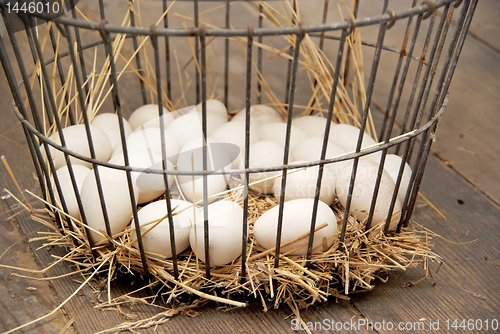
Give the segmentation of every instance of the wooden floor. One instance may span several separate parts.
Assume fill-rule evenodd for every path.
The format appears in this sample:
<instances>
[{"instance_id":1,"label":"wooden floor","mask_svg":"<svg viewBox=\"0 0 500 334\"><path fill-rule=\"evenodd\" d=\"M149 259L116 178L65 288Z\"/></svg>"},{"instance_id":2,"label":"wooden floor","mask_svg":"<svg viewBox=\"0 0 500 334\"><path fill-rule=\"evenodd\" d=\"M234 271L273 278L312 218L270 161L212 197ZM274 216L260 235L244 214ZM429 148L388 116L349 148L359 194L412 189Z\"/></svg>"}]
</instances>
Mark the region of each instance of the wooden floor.
<instances>
[{"instance_id":1,"label":"wooden floor","mask_svg":"<svg viewBox=\"0 0 500 334\"><path fill-rule=\"evenodd\" d=\"M435 143L426 168L421 191L448 219L443 220L428 207L420 206L413 218L444 238L435 238L434 251L442 256L444 264L430 263L430 270L433 276L414 285L424 274L421 268L386 273L387 283L379 281L373 291L351 295L349 301L332 299L302 311L301 316L307 322L358 322L358 319L366 319L378 326L391 323L396 327L401 322L407 326L420 322L424 322L425 330L411 330L406 332L430 332L429 323L439 324L440 332L447 333L476 332L462 329L447 329L447 323L482 320L484 329L487 321L500 321L500 141L500 36L500 2L496 0L480 0L450 91L451 101L439 126ZM0 266L0 331L4 332L51 312L75 291L79 284L69 276L50 281L26 279L10 275L17 271ZM196 318L182 313L156 328L156 333L284 333L292 331L292 318L289 310L285 307L263 313L257 302L244 309L227 309L211 304L200 309ZM11 213L20 211L14 200L7 195L5 188L18 194L4 167L0 165L1 222L4 233L0 233L0 263L35 270L46 267L58 255L65 254L62 250L54 248L49 252L45 249L37 250L39 243L27 243L41 227L24 212L9 220ZM61 309L36 324L24 328L23 333L88 333L101 331L126 321L132 321L152 316L157 310L139 305L123 311L135 314L137 318L129 319L115 311L105 311L93 308L97 295L86 286ZM0 69L0 152L12 166L22 189L36 190L37 184L21 126L11 111L11 98L4 74ZM351 332L372 333L389 333L388 327L369 329L365 326ZM46 273L50 276L64 275L70 269L66 266L56 266ZM154 326L143 333L155 332ZM117 284L116 291L124 288Z\"/></svg>"}]
</instances>

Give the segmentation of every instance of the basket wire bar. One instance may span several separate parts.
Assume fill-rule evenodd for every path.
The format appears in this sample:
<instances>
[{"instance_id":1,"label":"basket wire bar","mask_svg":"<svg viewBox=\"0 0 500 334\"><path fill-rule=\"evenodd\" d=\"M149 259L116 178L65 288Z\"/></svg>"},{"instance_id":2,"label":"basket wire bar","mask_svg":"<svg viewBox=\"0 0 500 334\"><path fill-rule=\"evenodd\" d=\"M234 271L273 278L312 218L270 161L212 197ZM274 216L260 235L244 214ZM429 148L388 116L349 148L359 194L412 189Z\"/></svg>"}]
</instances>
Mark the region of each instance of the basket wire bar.
<instances>
[{"instance_id":1,"label":"basket wire bar","mask_svg":"<svg viewBox=\"0 0 500 334\"><path fill-rule=\"evenodd\" d=\"M250 117L251 99L252 67L253 37L253 27L249 25L248 30L247 46L246 63L246 76L245 99L245 140L244 165L245 169L248 169L250 164L249 156L250 152ZM246 170L244 181L243 219L242 222L243 232L242 234L241 277L242 284L246 278L247 249L248 231L248 220L249 198L249 174ZM258 95L260 99L260 92L258 91ZM258 12L260 12L262 7L260 7ZM258 55L258 61L261 60Z\"/></svg>"},{"instance_id":2,"label":"basket wire bar","mask_svg":"<svg viewBox=\"0 0 500 334\"><path fill-rule=\"evenodd\" d=\"M408 72L415 47L423 16L421 13L417 18L412 37L408 51L406 51L411 26L412 16L409 20L406 31L404 42L402 46L396 74L393 83L387 105L381 132L381 138L384 138L386 143L388 142L393 131L394 124L401 99L402 94L404 89ZM398 171L398 175L395 181L395 188L397 190L393 194L388 212L391 213L393 212L400 187L405 165L408 159L408 155L404 154ZM406 61L401 75L395 100L393 104L393 96L397 83L399 74L399 70L404 57L406 57ZM410 95L412 101L419 75L423 65L423 62L419 62L416 76L413 88ZM387 118L389 121L389 125L385 137L383 137ZM404 115L404 125L408 117L409 108ZM429 42L430 33L428 33L426 39L425 46ZM384 233L388 232L389 225L385 225ZM386 221L391 219L388 213ZM396 148L397 153L399 149L399 144ZM416 6L416 1L414 1L413 6ZM424 50L428 47L424 46Z\"/></svg>"},{"instance_id":3,"label":"basket wire bar","mask_svg":"<svg viewBox=\"0 0 500 334\"><path fill-rule=\"evenodd\" d=\"M420 14L415 25L413 37L407 54L406 50L408 46L409 39L413 17L409 17L407 24L400 53L386 107L383 124L380 133L379 138L386 143L389 142L393 129L396 118L397 110L403 89L410 62L419 28L422 17ZM396 203L406 160L406 156L400 165L400 169L396 180L395 180L395 190L392 196L387 216L386 217L386 222L390 222L391 220L393 211ZM383 172L383 167L386 159L387 149L382 150L382 155L378 172L380 176ZM394 107L392 109L391 107L398 82L399 78L399 88ZM401 67L405 56L407 57L403 71L400 78ZM384 228L384 232L387 233L389 229L390 224L386 223ZM416 0L414 0L412 6L416 6Z\"/></svg>"},{"instance_id":4,"label":"basket wire bar","mask_svg":"<svg viewBox=\"0 0 500 334\"><path fill-rule=\"evenodd\" d=\"M356 145L355 152L357 153L361 151L361 147L369 112L374 83L377 72L379 62L384 38L387 27L387 22L383 21L380 25L374 53L374 57L370 74L368 86L366 92L366 101L363 109L362 118L360 122L359 133ZM346 203L345 206L345 213L350 213L355 181L359 162L359 157L355 157L353 162ZM339 239L339 248L341 248L345 238L348 216L349 214L344 214L341 231ZM367 220L367 229L370 226L373 213L371 208ZM384 1L383 12L387 11L388 4L388 0ZM381 177L381 175L377 175L376 186ZM371 206L376 199L377 198L373 198ZM375 188L375 197L378 193Z\"/></svg>"},{"instance_id":5,"label":"basket wire bar","mask_svg":"<svg viewBox=\"0 0 500 334\"><path fill-rule=\"evenodd\" d=\"M329 0L325 0L324 2L323 9L322 21L321 22L322 24L326 24L328 14L328 10ZM321 31L318 45L320 50L323 50L325 36L325 32L322 32Z\"/></svg>"},{"instance_id":6,"label":"basket wire bar","mask_svg":"<svg viewBox=\"0 0 500 334\"><path fill-rule=\"evenodd\" d=\"M429 12L429 4L425 4L406 10L399 11L393 15L388 13L375 17L371 17L353 20L356 28L374 25L383 22L388 22L396 19L396 21L423 13ZM97 31L100 25L99 23L76 20L65 16L55 17L52 15L44 13L34 13L29 15L47 21L53 20L56 24L63 25L70 25L79 28L83 28ZM265 27L254 30L254 36L296 35L302 31L299 27L295 26L296 27L272 28ZM148 35L149 28L120 26L112 24L107 24L103 27L110 33L117 33L134 35ZM231 37L246 36L246 29L242 28L221 29L207 28L204 32L206 36L221 37ZM342 22L336 22L323 25L310 25L303 28L305 33L320 33L323 31L332 31L341 30L347 27L350 23ZM162 36L191 37L199 35L199 29L166 28L157 30L158 36ZM438 8L443 6L461 0L436 0L434 4L433 8ZM468 1L477 1L475 0L465 0ZM2 5L4 0L1 0Z\"/></svg>"},{"instance_id":7,"label":"basket wire bar","mask_svg":"<svg viewBox=\"0 0 500 334\"><path fill-rule=\"evenodd\" d=\"M404 196L396 233L407 226L413 211L438 122L448 102L448 91L478 0L468 0L463 4L450 40L448 35L454 10L463 0L422 1L420 5L414 0L411 8L396 13L389 8L389 0L384 1L382 14L375 17L357 19L359 0L355 1L354 16L342 22L327 23L329 0L325 0L321 24L305 26L292 15L292 27L274 28L264 27L262 2L258 6L258 28L231 28L230 1L226 0L224 28L216 29L208 28L200 22L199 1L193 1L194 27L189 29L169 28L168 1L162 0L164 13L162 29L153 26L149 29L137 26L132 0L128 1L131 26L117 26L106 22L104 2L99 0L100 23L78 20L76 9L71 9L71 16L62 16L55 19L49 33L54 58L47 63L37 32L26 23L26 35L34 65L41 64L36 74L28 75L10 17L6 14L4 1L0 0L0 7L23 82L18 83L2 37L0 35L0 57L14 100L14 111L22 124L44 200L49 199L56 223L64 230L69 211L53 160L45 157L42 151L48 156L51 149L63 152L91 251L95 258L97 254L77 184L72 159L76 158L92 163L109 246L113 248L112 231L104 194L102 176L98 167L118 169L125 172L136 232L141 231L132 172L162 173L165 192L172 258L173 278L178 279L179 273L174 224L174 209L171 202L168 175L201 175L203 182L203 213L205 278L211 278L208 194L208 176L222 174L243 174L243 208L240 280L244 283L247 273L248 214L251 173L275 171L280 173L281 183L274 255L274 267L279 268L287 178L290 169L318 166L318 170L307 244L306 264L310 266L322 180L326 164L344 161L352 162L346 203L339 238L339 248L343 248L360 158L374 152L382 152L365 227L367 231L371 227L389 147L401 154L401 161L383 232L388 233L402 181L405 164L413 161L409 186ZM161 130L164 128L162 66L165 66L166 90L169 99L172 93L171 37L183 37L194 40L195 99L201 106L203 171L184 171L167 170L167 143L164 132L160 130L162 170L131 167L127 147L127 141L119 89L118 74L112 44L114 39L110 34L125 34L132 39L133 50L138 50L138 36L149 36L154 54L154 69L156 77L156 100ZM333 158L326 158L331 123L327 121L322 137L320 160L289 164L292 120L295 105L300 51L305 35L319 33L320 49L323 51L325 39L337 39L336 58L331 94L327 110L327 119L334 119L334 108L339 80L347 82L351 63L350 46L346 41L355 28L379 25L359 127L359 134L354 152ZM53 93L54 89L47 64L55 63L61 84L65 82L69 73L64 71L62 58L69 56L75 78L79 107L86 110L89 91L87 68L80 29L97 31L101 38L99 42L104 48L110 70L109 83L114 112L118 115L118 120L124 166L98 161L90 127L91 121L86 111L81 112L91 157L85 157L67 149L63 123ZM229 63L231 59L230 37L246 37L245 117L244 170L214 171L208 164L211 157L207 126L208 71L207 47L213 38L224 38L224 69L223 102L228 107L230 92ZM261 104L263 87L257 79L254 99L252 93L254 39L261 45L265 36L288 36L292 41L287 51L291 58L287 62L284 103L287 113L283 165L263 168L250 168L250 113L253 99ZM376 81L387 31L400 19L408 19L391 83L379 136L380 142L374 147L362 149L363 135L367 126ZM398 137L390 138L395 130L396 118L407 83L411 63L416 57L418 61ZM142 233L136 233L143 272L149 274L148 257L144 247ZM29 81L35 75L45 98L42 103L44 119ZM416 56L417 39L425 19L429 23L420 55ZM59 50L53 28L58 28L69 46L67 53ZM263 49L258 47L256 53L256 70L263 76ZM47 120L58 133L59 145L55 137L47 138L45 124ZM145 82L139 78L142 103L147 104L148 100ZM75 112L70 105L67 116L71 125L79 123ZM143 73L144 69L139 51L136 56L137 73ZM164 61L160 60L159 37L164 41ZM30 117L22 96L21 85L25 91L31 113ZM51 18L46 14L34 14L28 20ZM340 38L325 34L340 30ZM293 10L297 10L297 0L293 0ZM73 223L69 223L68 228L74 233ZM69 98L65 94L64 99L68 105Z\"/></svg>"},{"instance_id":8,"label":"basket wire bar","mask_svg":"<svg viewBox=\"0 0 500 334\"><path fill-rule=\"evenodd\" d=\"M100 185L100 176L98 171L94 145L90 131L90 125L87 113L83 112L82 114L85 126L86 135L89 145L89 149L91 157L94 161L92 163L94 175L98 186L98 196L99 196L107 233L112 236L108 218L106 207L103 198L104 198L101 186ZM77 68L76 56L73 48L69 48L69 53L72 63L74 66L75 79L77 83L78 97L81 106L85 105L84 97L82 89L83 81L82 77L80 76L81 72ZM88 221L84 213L83 204L80 196L75 190L75 194L79 202L79 208L82 215L82 222L86 225L85 229L88 239L89 244L91 247L94 258L98 255L94 248L95 244L88 227ZM68 42L68 45L72 45L72 38L69 26L65 26L65 36ZM60 137L63 138L64 136L62 128L58 126L58 130ZM70 171L70 174L75 173L70 169L73 167L69 167ZM62 140L61 138L62 147L65 147ZM50 162L53 159L46 159ZM43 159L39 162L43 164ZM76 35L78 32L74 31ZM75 186L74 189L78 189Z\"/></svg>"},{"instance_id":9,"label":"basket wire bar","mask_svg":"<svg viewBox=\"0 0 500 334\"><path fill-rule=\"evenodd\" d=\"M365 130L372 98L376 78L378 71L381 56L382 52L382 48L386 32L389 28L392 21L392 18L391 21L382 23L380 25L378 39L375 51L374 59L372 63L372 67L366 95L366 100L357 143L356 151L360 151ZM381 181L386 150L382 150L382 157L380 162L371 202L366 224L366 229L370 229L375 208L376 201L378 197L380 183ZM388 0L384 1L384 12L388 12ZM352 175L352 183L354 187L354 182L355 175ZM390 225L390 220L386 221L386 225ZM359 159L353 163L358 164L359 163ZM391 212L388 213L392 216Z\"/></svg>"},{"instance_id":10,"label":"basket wire bar","mask_svg":"<svg viewBox=\"0 0 500 334\"><path fill-rule=\"evenodd\" d=\"M420 126L427 100L430 93L434 77L437 71L438 64L446 37L448 29L450 25L452 16L448 14L453 10L450 4L447 4L444 9L437 31L438 33L435 37L434 43L431 50L429 61L431 65L427 67L422 81L423 85L422 84L414 111L412 122L412 127L417 128ZM408 188L403 205L403 211L415 204L417 193L414 191L416 187L408 187ZM422 175L419 171L420 160L418 156L412 168L412 174L410 180L410 184L415 185L416 182L420 183ZM407 150L405 153L406 157L411 157L413 153L414 147L418 142L415 140L409 140L407 146ZM404 215L401 224L407 225L410 217ZM425 140L421 142L421 153L425 145ZM436 11L432 16L437 15Z\"/></svg>"},{"instance_id":11,"label":"basket wire bar","mask_svg":"<svg viewBox=\"0 0 500 334\"><path fill-rule=\"evenodd\" d=\"M278 218L275 251L275 256L274 265L277 269L279 265L282 232L283 226L283 216L285 199L288 164L290 150L291 130L291 126L295 94L296 80L298 65L298 61L300 53L300 45L304 38L305 34L303 31L302 33L295 36L295 45L293 49L293 59L291 63L289 61L288 65L292 65L290 73L290 82L287 78L288 96L289 96L285 103L288 104L287 111L287 119L285 139L285 143L283 161L281 183L281 190L279 202ZM295 1L293 5L297 5Z\"/></svg>"},{"instance_id":12,"label":"basket wire bar","mask_svg":"<svg viewBox=\"0 0 500 334\"><path fill-rule=\"evenodd\" d=\"M418 21L415 26L415 32L408 52L406 51L410 34L412 24L414 16L409 18L407 24L402 44L399 54L399 58L396 67L393 80L384 115L384 118L378 138L382 140L389 140L392 132L398 105L404 85L405 78L409 67L413 50L420 25L421 16L418 16ZM398 96L394 107L391 113L391 108L403 61L406 56L406 61L400 81L401 82ZM413 0L412 7L416 6L417 0Z\"/></svg>"},{"instance_id":13,"label":"basket wire bar","mask_svg":"<svg viewBox=\"0 0 500 334\"><path fill-rule=\"evenodd\" d=\"M259 73L263 74L262 61L263 60L262 49L258 47L257 52L257 68L259 72ZM257 82L257 87L256 102L257 104L261 104L262 100L262 87L260 81ZM263 15L263 6L261 2L259 2L259 10L258 27L261 28L263 27L264 16ZM258 36L258 43L261 44L263 43L263 36ZM253 28L252 30L252 35L253 33ZM228 41L228 39L225 40ZM249 37L250 39L250 34Z\"/></svg>"},{"instance_id":14,"label":"basket wire bar","mask_svg":"<svg viewBox=\"0 0 500 334\"><path fill-rule=\"evenodd\" d=\"M117 74L110 39L110 34L104 30L98 30L103 40L106 54L109 60L111 75L110 74L112 90L111 92L114 109L118 116L118 121L124 162L125 166L130 166L129 155L128 155L126 135L124 130L123 117L118 89ZM136 231L140 231L140 223L138 218L136 202L136 196L134 193L133 182L131 173L128 169L125 173L129 192L129 196L132 209L132 214L134 221ZM143 269L146 275L149 273L147 259L144 251L140 252ZM144 248L141 233L136 233L138 246L139 245L140 250ZM107 235L111 238L113 235L110 227ZM102 185L98 183L98 188L101 188L100 193L102 193ZM109 216L108 219L107 224L109 224ZM106 202L103 199L102 202Z\"/></svg>"},{"instance_id":15,"label":"basket wire bar","mask_svg":"<svg viewBox=\"0 0 500 334\"><path fill-rule=\"evenodd\" d=\"M444 103L449 86L451 81L470 25L477 3L476 1L470 1L463 6L451 41L451 45L448 50L448 54L444 63L446 66L442 70L438 85L439 89L435 93L428 116L428 120L436 114L438 106ZM431 145L434 140L437 123L424 133L422 141L427 144L421 146L419 153L418 170L421 179L422 178ZM416 198L420 187L420 182L418 182L412 194L410 207L406 214L404 224L407 226L415 205Z\"/></svg>"},{"instance_id":16,"label":"basket wire bar","mask_svg":"<svg viewBox=\"0 0 500 334\"><path fill-rule=\"evenodd\" d=\"M165 36L164 38L165 44L165 66L166 86L167 84L166 90L167 96L172 96L171 89L171 65L170 44L170 40L169 36ZM164 15L163 24L164 24L164 28L168 28L169 25L168 20L168 15ZM167 12L168 8L168 4L167 0L163 0L163 13Z\"/></svg>"},{"instance_id":17,"label":"basket wire bar","mask_svg":"<svg viewBox=\"0 0 500 334\"><path fill-rule=\"evenodd\" d=\"M312 249L314 237L314 232L316 225L317 212L320 195L320 190L322 179L323 179L324 163L320 163L319 166L312 211L311 218L308 241L306 259L310 260L312 255ZM349 28L345 28L342 32L338 48L336 65L335 66L335 73L340 73L340 71L344 54L344 48L346 39L353 31ZM339 80L339 75L335 75L332 85L332 91L328 107L327 119L332 119L337 88ZM320 156L320 160L324 160L326 156L327 146L330 132L331 124L330 122L326 122ZM306 265L310 265L311 261L308 261ZM325 2L325 7L327 6L327 2ZM344 229L343 224L341 229Z\"/></svg>"},{"instance_id":18,"label":"basket wire bar","mask_svg":"<svg viewBox=\"0 0 500 334\"><path fill-rule=\"evenodd\" d=\"M343 79L346 84L348 82L349 72L351 60L350 46L348 43L346 53L346 57ZM353 32L355 24L354 21L357 17L358 16L359 4L360 0L355 0L354 3L353 13L353 17L349 17L347 20L349 24L351 32L352 30Z\"/></svg>"},{"instance_id":19,"label":"basket wire bar","mask_svg":"<svg viewBox=\"0 0 500 334\"><path fill-rule=\"evenodd\" d=\"M194 48L196 57L195 58L196 63L199 67L200 57L200 44L199 46L201 35L206 33L205 31L205 27L201 28L199 26L199 7L198 5L199 1L193 1L194 9L193 13L194 17L194 29L198 29L198 33L194 40ZM195 76L196 84L196 104L200 103L201 99L200 84L200 75L203 75L199 70Z\"/></svg>"},{"instance_id":20,"label":"basket wire bar","mask_svg":"<svg viewBox=\"0 0 500 334\"><path fill-rule=\"evenodd\" d=\"M201 72L202 116L202 145L203 171L207 173L208 167L208 157L207 140L208 135L207 124L207 107L206 102L207 98L206 75L207 64L206 63L206 43L205 28L203 25L200 29L199 39L201 46L201 62L200 66ZM204 174L203 177L203 209L204 231L204 242L205 264L206 269L205 276L208 280L211 276L210 269L210 263L209 232L209 222L208 199L208 175ZM198 17L198 5L196 1L195 17Z\"/></svg>"},{"instance_id":21,"label":"basket wire bar","mask_svg":"<svg viewBox=\"0 0 500 334\"><path fill-rule=\"evenodd\" d=\"M286 86L284 87L290 87L292 79L292 73L293 69L292 68L293 64L291 58L288 62L286 80ZM286 90L285 93L284 99L284 103L285 105L289 104L289 91ZM291 44L288 50L288 54L291 56L294 55L294 48ZM297 8L297 0L293 0L293 11L296 12ZM294 16L293 16L291 21L293 26L297 25L296 17ZM298 36L298 32L297 34L294 36Z\"/></svg>"},{"instance_id":22,"label":"basket wire bar","mask_svg":"<svg viewBox=\"0 0 500 334\"><path fill-rule=\"evenodd\" d=\"M173 263L173 275L176 280L179 274L178 270L178 266L175 235L172 206L170 196L166 196L167 217L168 217L172 259ZM150 37L153 45L155 66L157 91L162 92L161 72L158 41L153 27L151 27L151 33ZM162 170L168 170L165 133L161 130L160 132L162 163ZM157 99L159 118L160 128L164 130L163 101L160 94L158 94ZM167 174L163 174L163 182L167 194L170 187ZM140 222L137 217L136 222L136 230L140 231ZM140 233L138 233L137 235L139 239Z\"/></svg>"},{"instance_id":23,"label":"basket wire bar","mask_svg":"<svg viewBox=\"0 0 500 334\"><path fill-rule=\"evenodd\" d=\"M419 60L418 66L415 77L411 91L402 123L400 135L407 131L407 125L410 129L412 125L408 126L408 121L410 117L411 113L411 109L415 96L422 72L425 65L425 60L428 59L427 53L431 40L434 25L436 19L436 15L432 15L430 19L429 26L424 44ZM423 19L422 15L419 15L418 27ZM399 154L400 146L399 144L396 148L396 154ZM424 74L424 79L421 80L426 81L425 77L428 75L428 71L427 74ZM409 124L414 124L415 120L414 120ZM403 155L407 157L407 154ZM418 34L417 30L415 33Z\"/></svg>"},{"instance_id":24,"label":"basket wire bar","mask_svg":"<svg viewBox=\"0 0 500 334\"><path fill-rule=\"evenodd\" d=\"M139 79L139 82L142 99L142 104L145 105L147 104L146 90L145 86L144 81ZM131 26L135 27L136 25L135 18L135 14L131 7L133 3L133 0L129 0L129 8L130 22ZM138 53L135 58L136 58L136 62L137 68L140 74L142 71L142 64L141 57L140 53ZM137 39L137 36L133 35L132 36L132 41L134 49L134 50L138 50L139 47ZM166 40L169 37L165 37Z\"/></svg>"},{"instance_id":25,"label":"basket wire bar","mask_svg":"<svg viewBox=\"0 0 500 334\"><path fill-rule=\"evenodd\" d=\"M80 68L83 78L87 78L86 64L82 48L82 42L79 27L74 27L76 46L77 44L77 50L79 57L80 64ZM71 6L71 14L73 19L77 21L77 17L76 6L74 0L70 0ZM101 0L99 0L99 8L101 19L103 19L104 13L104 6ZM87 95L89 93L89 89L87 85L85 85L85 91Z\"/></svg>"},{"instance_id":26,"label":"basket wire bar","mask_svg":"<svg viewBox=\"0 0 500 334\"><path fill-rule=\"evenodd\" d=\"M224 68L224 88L223 101L225 106L229 106L229 63L230 51L229 53L230 42L227 38L224 41L224 61L225 59ZM225 28L228 29L230 28L230 0L227 0L225 8Z\"/></svg>"},{"instance_id":27,"label":"basket wire bar","mask_svg":"<svg viewBox=\"0 0 500 334\"><path fill-rule=\"evenodd\" d=\"M52 114L58 128L62 130L62 126L58 117L56 109L56 104L53 95L48 94L46 95L50 95L48 102L46 99L47 113L48 115ZM62 207L64 212L68 212L66 203L63 197L61 187L57 177L55 167L51 160L49 163L50 169L54 178L55 182L56 189L60 199ZM33 37L31 29L27 29L30 38L33 42L35 49L36 55L36 59L40 61L40 63L44 63L44 60L40 44L38 39ZM45 91L48 93L52 91L49 76L45 67L42 67L41 70L43 80L45 87ZM65 153L65 159L69 169L71 167L71 163L69 160L69 156ZM59 137L63 146L65 146L65 141L64 137L61 132ZM74 227L71 224L68 226L72 232ZM48 153L48 147L46 144L45 149ZM62 221L60 226L63 227Z\"/></svg>"},{"instance_id":28,"label":"basket wire bar","mask_svg":"<svg viewBox=\"0 0 500 334\"><path fill-rule=\"evenodd\" d=\"M60 82L66 82L66 78L65 73L63 68L58 50L58 47L56 37L54 33L54 30L50 29L49 33L53 51L56 59L55 59L57 63L57 71L59 75ZM70 122L71 125L75 125L76 123L75 115L73 115L72 110L72 108L69 102L69 98L66 94L65 99L66 105L70 105L68 113L69 118ZM42 2L46 3L46 0Z\"/></svg>"}]
</instances>

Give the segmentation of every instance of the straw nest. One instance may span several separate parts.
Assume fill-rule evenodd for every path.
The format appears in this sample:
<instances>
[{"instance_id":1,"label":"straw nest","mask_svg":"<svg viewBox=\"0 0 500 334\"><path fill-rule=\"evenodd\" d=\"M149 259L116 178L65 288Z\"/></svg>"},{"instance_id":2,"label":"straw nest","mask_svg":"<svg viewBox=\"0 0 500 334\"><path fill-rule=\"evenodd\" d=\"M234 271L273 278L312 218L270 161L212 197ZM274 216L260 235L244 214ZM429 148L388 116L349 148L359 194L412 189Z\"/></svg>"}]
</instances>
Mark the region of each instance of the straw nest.
<instances>
[{"instance_id":1,"label":"straw nest","mask_svg":"<svg viewBox=\"0 0 500 334\"><path fill-rule=\"evenodd\" d=\"M274 249L265 250L255 242L252 232L253 222L266 211L278 204L275 197L250 194L248 216L250 225L245 278L240 277L242 265L240 257L230 265L211 268L211 277L206 279L204 265L189 248L178 256L179 278L172 277L173 264L171 259L164 259L148 253L148 261L150 286L169 286L161 291L164 299L174 307L162 315L169 316L189 307L177 302L184 293L201 297L193 305L209 300L240 307L246 305L245 295L260 300L264 310L284 304L289 305L298 316L298 310L314 303L326 301L329 296L344 298L352 291L373 289L375 280L381 272L394 269L405 269L440 257L431 251L433 233L414 223L397 234L384 235L382 222L365 231L365 224L349 216L345 240L341 245L337 240L331 247L313 255L309 262L302 256L280 254L278 267L274 266ZM68 217L54 204L37 197L53 210L32 210L32 218L52 229L40 236L46 246L60 245L68 249L67 256L62 259L77 265L86 283L100 274L107 278L108 300L99 306L113 307L136 299L133 294L112 298L109 287L119 268L134 274L143 273L139 250L133 247L129 229L95 248L96 258L92 254L83 224L72 217ZM334 121L359 125L360 113L365 101L361 38L357 29L347 38L346 48L350 62L343 65L334 105ZM83 111L76 97L76 83L72 65L68 68L67 79L60 89L53 92L61 119L66 119L69 112L86 112L92 119L112 93L108 83L111 70L109 60L104 60L100 69L97 58L85 83L88 89L87 109ZM312 36L306 35L302 44L299 66L307 73L312 94L308 104L300 107L303 115L326 113L335 69ZM133 73L141 78L153 102L157 95L154 70L145 50L151 42L147 36L138 36L139 50L126 58L121 51L127 36L118 34L113 41L113 50L116 61L123 65L118 72L118 81L123 73ZM300 20L299 10L287 2L279 10L263 2L263 14L268 25L275 26L291 25ZM270 104L285 114L287 105L280 101L254 62L253 72ZM164 105L171 110L186 106L184 98L175 99L162 91ZM292 59L289 54L272 46L255 42L255 46L272 55ZM128 323L122 328L136 328L157 324L164 318L159 317L138 323ZM140 52L144 52L145 60L144 71L140 72L134 65L134 57ZM186 59L176 59L181 81L183 63L197 62L193 54ZM373 120L369 114L366 130L371 136L376 136ZM65 219L62 228L54 223L54 211L58 211ZM242 189L228 192L228 196L241 203ZM345 210L336 202L332 208L342 220ZM241 46L244 53L245 38L232 37ZM46 136L55 132L54 124L47 124ZM130 3L136 13L140 13L138 1ZM48 33L41 36L42 46L47 45ZM128 13L121 24L130 26L130 17ZM295 36L286 36L286 41L293 46ZM33 75L31 85L38 79L43 87L41 76ZM71 220L76 227L74 233L67 227ZM175 1L167 9L174 15ZM308 235L297 238L306 244ZM172 196L183 196L174 190ZM162 22L166 12L157 21ZM82 12L79 19L86 19ZM39 71L37 65L32 73Z\"/></svg>"}]
</instances>

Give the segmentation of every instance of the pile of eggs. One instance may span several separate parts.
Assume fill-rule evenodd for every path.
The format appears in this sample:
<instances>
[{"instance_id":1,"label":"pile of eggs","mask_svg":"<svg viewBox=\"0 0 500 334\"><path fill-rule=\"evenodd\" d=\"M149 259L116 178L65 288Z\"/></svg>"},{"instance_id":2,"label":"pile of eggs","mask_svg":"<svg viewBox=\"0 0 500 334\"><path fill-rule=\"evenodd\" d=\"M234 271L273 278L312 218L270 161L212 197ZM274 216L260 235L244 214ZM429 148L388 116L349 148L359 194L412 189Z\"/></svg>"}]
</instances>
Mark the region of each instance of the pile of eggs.
<instances>
[{"instance_id":1,"label":"pile of eggs","mask_svg":"<svg viewBox=\"0 0 500 334\"><path fill-rule=\"evenodd\" d=\"M130 238L138 249L132 206L141 205L138 214L143 244L146 251L168 258L172 257L172 251L166 199L158 199L165 194L163 175L147 178L143 172L131 172L134 204L131 199L126 171L98 165L98 173L92 170L93 164L71 157L73 172L78 189L75 191L63 153L50 147L50 157L53 161L69 215L78 220L81 216L75 192L79 194L92 239L96 244L104 240L105 222L98 187L100 182L106 211L113 236L131 227ZM145 105L134 111L128 120L122 119L129 164L131 167L161 169L163 153L167 158L166 169L190 172L203 170L202 156L203 138L201 104L172 113L165 109L160 123L157 105ZM244 179L245 175L232 175L218 173L207 177L210 259L210 264L217 266L231 263L241 255L241 239L243 232L243 208L228 198L216 201L211 198L229 189L229 177ZM303 256L307 251L307 238L298 238L309 233L319 166L294 170L289 170L287 175L281 241L284 246L280 252ZM225 106L217 100L206 100L207 153L210 161L206 164L209 170L244 169L245 127L245 109L239 111L230 120ZM200 261L205 261L204 228L204 212L197 207L204 194L203 177L187 175L168 175L168 185L177 184L185 199L171 199L176 253L181 253L190 246ZM95 117L90 125L90 136L84 124L70 126L63 129L66 149L90 158L89 140L92 141L96 160L124 166L125 162L118 114L102 113ZM282 166L287 126L282 117L274 108L264 105L253 105L250 110L250 140L249 169ZM314 234L313 252L320 252L334 244L339 220L331 207L336 198L345 206L350 182L353 160L348 160L325 165L323 173L315 226L325 225ZM323 142L323 133L328 119L316 116L301 116L292 120L290 136L289 164L319 160ZM351 212L360 222L367 217L377 177L381 151L360 157L351 204ZM395 182L402 162L400 156L387 154L372 221L376 224L386 219L395 188ZM355 151L360 129L353 126L331 122L326 154L326 160ZM267 249L275 247L278 220L279 206L275 206L258 218L253 225L253 234L257 243ZM249 187L253 192L281 197L282 170L249 174ZM394 209L390 228L394 229L410 181L411 169L406 163ZM364 133L362 148L376 144L374 139ZM55 133L49 139L60 145L59 133Z\"/></svg>"}]
</instances>

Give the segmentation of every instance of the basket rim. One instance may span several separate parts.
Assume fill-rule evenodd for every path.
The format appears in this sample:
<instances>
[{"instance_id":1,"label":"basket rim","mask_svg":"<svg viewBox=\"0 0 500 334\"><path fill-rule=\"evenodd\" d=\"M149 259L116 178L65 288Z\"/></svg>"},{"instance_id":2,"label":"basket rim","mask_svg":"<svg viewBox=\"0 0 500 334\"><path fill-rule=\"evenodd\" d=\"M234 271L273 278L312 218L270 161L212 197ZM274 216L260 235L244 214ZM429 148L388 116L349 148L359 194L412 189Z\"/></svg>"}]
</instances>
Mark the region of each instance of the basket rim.
<instances>
[{"instance_id":1,"label":"basket rim","mask_svg":"<svg viewBox=\"0 0 500 334\"><path fill-rule=\"evenodd\" d=\"M108 24L106 20L99 22L90 22L63 16L56 17L52 15L44 13L33 13L26 16L30 17L34 17L46 20L53 20L64 35L68 31L63 28L70 26L77 28L82 28L109 33L125 34L147 36L151 35L167 37L193 37L197 36L230 37L264 36L283 35L294 35L332 31L346 30L350 31L359 27L387 23L389 29L393 24L397 20L417 15L423 15L423 19L427 18L437 9L454 2L457 8L464 0L439 0L435 2L424 1L418 6L397 12L389 9L383 14L377 16L358 19L349 18L340 22L304 26L299 22L295 27L271 28L253 28L251 25L247 28L207 28L202 25L186 29L178 28L158 28L154 26L150 28L138 27L128 27L112 24ZM0 6L4 7L4 1L0 0Z\"/></svg>"}]
</instances>

